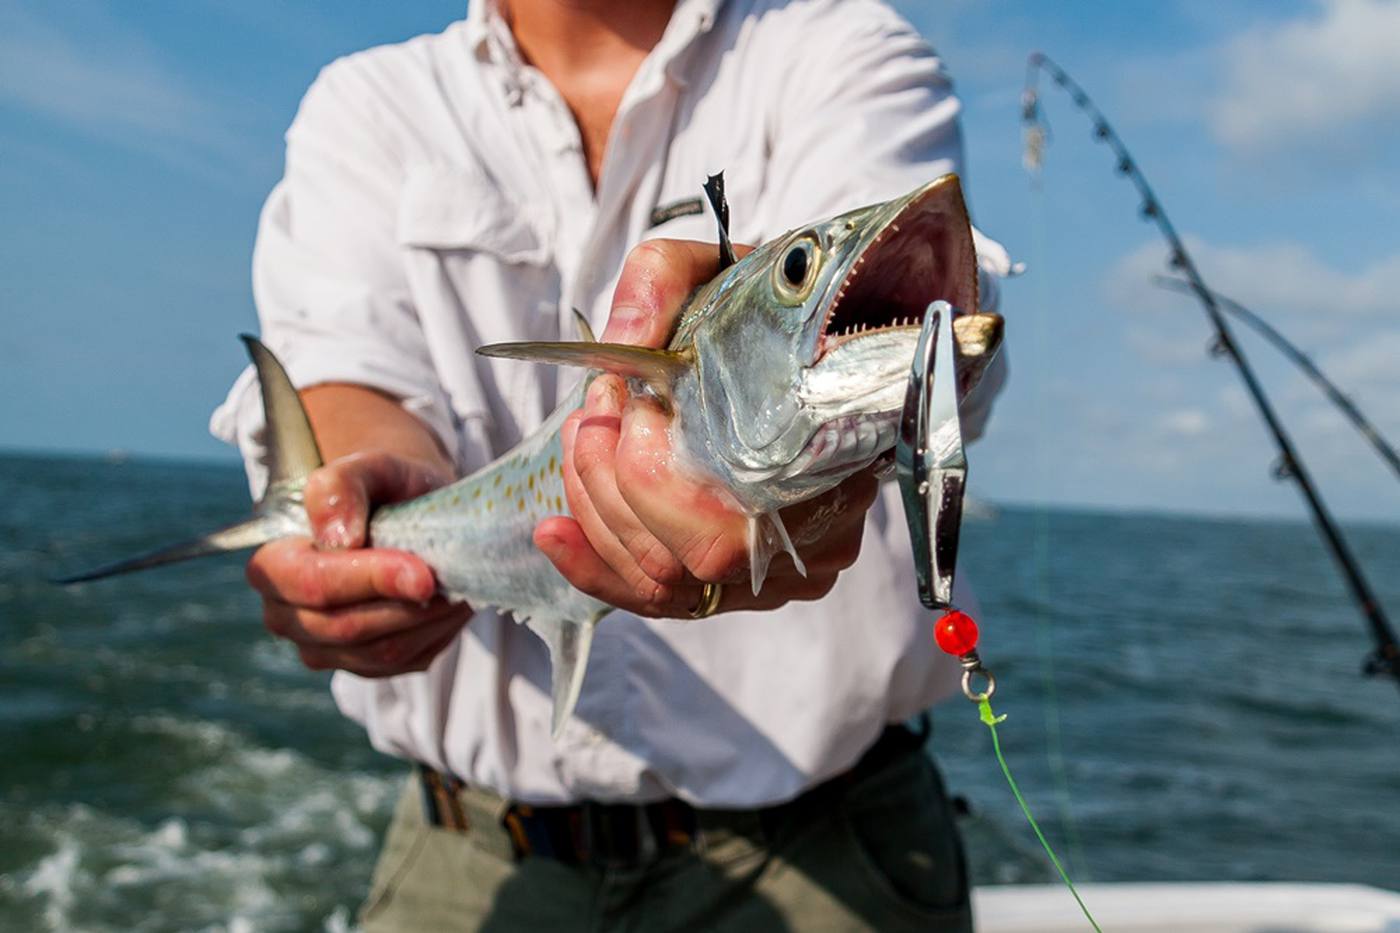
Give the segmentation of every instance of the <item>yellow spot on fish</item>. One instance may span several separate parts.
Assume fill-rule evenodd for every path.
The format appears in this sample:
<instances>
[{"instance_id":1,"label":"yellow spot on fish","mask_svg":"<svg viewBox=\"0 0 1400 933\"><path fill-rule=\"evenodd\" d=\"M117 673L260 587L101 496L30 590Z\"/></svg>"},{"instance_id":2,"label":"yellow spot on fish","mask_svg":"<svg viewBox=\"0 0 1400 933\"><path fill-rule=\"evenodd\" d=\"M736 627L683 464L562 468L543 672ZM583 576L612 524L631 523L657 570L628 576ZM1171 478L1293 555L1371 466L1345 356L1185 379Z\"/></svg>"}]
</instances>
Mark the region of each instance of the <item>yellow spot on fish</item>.
<instances>
[{"instance_id":1,"label":"yellow spot on fish","mask_svg":"<svg viewBox=\"0 0 1400 933\"><path fill-rule=\"evenodd\" d=\"M558 472L558 464L555 456L551 455L548 465L549 472L554 473Z\"/></svg>"},{"instance_id":2,"label":"yellow spot on fish","mask_svg":"<svg viewBox=\"0 0 1400 933\"><path fill-rule=\"evenodd\" d=\"M451 499L451 504L455 506L460 504L461 497L459 493L454 493Z\"/></svg>"},{"instance_id":3,"label":"yellow spot on fish","mask_svg":"<svg viewBox=\"0 0 1400 933\"><path fill-rule=\"evenodd\" d=\"M487 511L493 510L494 504L494 500L487 500L486 507Z\"/></svg>"},{"instance_id":4,"label":"yellow spot on fish","mask_svg":"<svg viewBox=\"0 0 1400 933\"><path fill-rule=\"evenodd\" d=\"M473 490L472 497L474 499L480 499L481 490L479 486Z\"/></svg>"},{"instance_id":5,"label":"yellow spot on fish","mask_svg":"<svg viewBox=\"0 0 1400 933\"><path fill-rule=\"evenodd\" d=\"M494 479L494 485L498 486L501 484L502 478L501 474L497 474Z\"/></svg>"},{"instance_id":6,"label":"yellow spot on fish","mask_svg":"<svg viewBox=\"0 0 1400 933\"><path fill-rule=\"evenodd\" d=\"M517 500L518 510L522 512L524 511L526 506L525 501L523 498Z\"/></svg>"},{"instance_id":7,"label":"yellow spot on fish","mask_svg":"<svg viewBox=\"0 0 1400 933\"><path fill-rule=\"evenodd\" d=\"M555 508L562 512L564 507L562 497L556 495L555 500Z\"/></svg>"},{"instance_id":8,"label":"yellow spot on fish","mask_svg":"<svg viewBox=\"0 0 1400 933\"><path fill-rule=\"evenodd\" d=\"M512 493L512 485L508 484L505 488L503 494L507 499L511 497Z\"/></svg>"},{"instance_id":9,"label":"yellow spot on fish","mask_svg":"<svg viewBox=\"0 0 1400 933\"><path fill-rule=\"evenodd\" d=\"M543 502L543 495L541 491L536 491L535 496L535 500L537 504Z\"/></svg>"},{"instance_id":10,"label":"yellow spot on fish","mask_svg":"<svg viewBox=\"0 0 1400 933\"><path fill-rule=\"evenodd\" d=\"M535 477L532 473L528 479L528 488L533 490L535 486Z\"/></svg>"}]
</instances>

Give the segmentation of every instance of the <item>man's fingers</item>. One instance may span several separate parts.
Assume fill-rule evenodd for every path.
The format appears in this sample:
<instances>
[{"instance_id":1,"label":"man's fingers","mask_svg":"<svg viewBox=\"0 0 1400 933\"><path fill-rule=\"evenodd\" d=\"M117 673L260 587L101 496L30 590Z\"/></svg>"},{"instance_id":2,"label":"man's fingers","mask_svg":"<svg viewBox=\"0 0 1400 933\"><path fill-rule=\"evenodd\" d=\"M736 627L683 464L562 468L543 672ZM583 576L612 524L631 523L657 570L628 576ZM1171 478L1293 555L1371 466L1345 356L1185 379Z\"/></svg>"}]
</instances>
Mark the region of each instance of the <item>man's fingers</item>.
<instances>
[{"instance_id":1,"label":"man's fingers","mask_svg":"<svg viewBox=\"0 0 1400 933\"><path fill-rule=\"evenodd\" d=\"M367 677L384 677L424 669L438 653L450 643L470 617L470 610L462 604L451 607L457 610L433 621L353 647L334 647L316 644L299 644L298 648L303 664L314 670L339 669Z\"/></svg>"},{"instance_id":2,"label":"man's fingers","mask_svg":"<svg viewBox=\"0 0 1400 933\"><path fill-rule=\"evenodd\" d=\"M633 248L625 261L613 299L609 318L601 339L605 341L653 347L663 347L670 334L680 308L692 290L713 278L720 269L716 244L682 240L655 239L646 241ZM752 247L735 245L735 253L741 256L751 251Z\"/></svg>"},{"instance_id":3,"label":"man's fingers","mask_svg":"<svg viewBox=\"0 0 1400 933\"><path fill-rule=\"evenodd\" d=\"M399 601L379 600L327 611L308 609L269 599L264 601L264 624L272 633L301 644L345 647L369 643L385 636L435 622L450 615L460 614L465 606L438 598L423 607L412 606Z\"/></svg>"},{"instance_id":4,"label":"man's fingers","mask_svg":"<svg viewBox=\"0 0 1400 933\"><path fill-rule=\"evenodd\" d=\"M422 603L432 598L436 590L436 582L430 569L420 558L406 552L383 549L361 549L341 551L316 550L306 538L286 538L264 545L249 560L246 571L250 584L266 598L314 609L326 609L377 599L400 600Z\"/></svg>"},{"instance_id":5,"label":"man's fingers","mask_svg":"<svg viewBox=\"0 0 1400 933\"><path fill-rule=\"evenodd\" d=\"M616 376L601 376L591 385L573 443L572 456L565 455L573 469L565 474L571 508L599 554L616 572L643 592L657 584L674 584L683 579L685 567L642 523L624 499L618 487L615 469L622 411L627 398L625 385Z\"/></svg>"},{"instance_id":6,"label":"man's fingers","mask_svg":"<svg viewBox=\"0 0 1400 933\"><path fill-rule=\"evenodd\" d=\"M669 417L652 399L631 399L623 414L616 467L618 486L627 504L650 531L676 556L693 576L703 581L737 580L748 575L747 518L732 506L721 491L681 472L675 463L669 436Z\"/></svg>"},{"instance_id":7,"label":"man's fingers","mask_svg":"<svg viewBox=\"0 0 1400 933\"><path fill-rule=\"evenodd\" d=\"M699 603L700 586L694 583L675 585L654 583L646 594L615 570L600 556L581 526L574 518L560 516L547 519L537 526L534 533L534 543L573 587L607 604L641 615L652 617L684 617L688 608Z\"/></svg>"},{"instance_id":8,"label":"man's fingers","mask_svg":"<svg viewBox=\"0 0 1400 933\"><path fill-rule=\"evenodd\" d=\"M451 479L433 466L379 452L355 453L334 461L314 471L308 478L304 495L306 509L317 543L326 548L356 548L365 545L368 515L373 505L410 499L443 485Z\"/></svg>"},{"instance_id":9,"label":"man's fingers","mask_svg":"<svg viewBox=\"0 0 1400 933\"><path fill-rule=\"evenodd\" d=\"M641 616L686 619L701 602L705 586L696 580L658 589L657 599L639 600L630 584L611 569L592 548L578 523L568 517L555 517L542 522L535 530L535 543L574 587L606 603ZM724 585L716 612L774 609L795 600L815 600L824 597L836 583L836 572L812 572L805 579L798 576L769 580L757 596L753 595L747 582Z\"/></svg>"},{"instance_id":10,"label":"man's fingers","mask_svg":"<svg viewBox=\"0 0 1400 933\"><path fill-rule=\"evenodd\" d=\"M656 582L647 579L616 535L600 515L576 468L575 447L578 429L586 414L582 409L565 421L561 434L564 457L562 477L572 519L586 539L590 553L608 567L609 577L615 576L625 584L630 577L633 590L640 594L645 588L651 592L646 598L656 598ZM587 468L591 473L601 472L603 467L594 465ZM584 587L579 587L597 598L603 597ZM599 480L595 475L592 480L598 486Z\"/></svg>"}]
</instances>

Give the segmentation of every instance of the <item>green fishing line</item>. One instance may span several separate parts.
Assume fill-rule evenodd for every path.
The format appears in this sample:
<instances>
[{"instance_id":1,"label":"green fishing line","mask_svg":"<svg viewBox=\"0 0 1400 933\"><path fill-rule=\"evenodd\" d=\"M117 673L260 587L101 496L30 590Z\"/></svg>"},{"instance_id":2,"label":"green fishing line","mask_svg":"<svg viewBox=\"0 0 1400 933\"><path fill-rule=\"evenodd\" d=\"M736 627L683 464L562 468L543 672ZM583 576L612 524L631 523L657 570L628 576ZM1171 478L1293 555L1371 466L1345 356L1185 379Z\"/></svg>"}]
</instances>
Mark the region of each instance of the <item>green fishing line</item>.
<instances>
[{"instance_id":1,"label":"green fishing line","mask_svg":"<svg viewBox=\"0 0 1400 933\"><path fill-rule=\"evenodd\" d=\"M1088 921L1097 933L1103 933L1080 896L1072 881L1041 830L1011 773L1000 746L996 725L1006 719L1005 715L998 716L993 713L989 698L984 697L977 702L981 720L990 729L995 755L1004 776L1015 798L1043 848Z\"/></svg>"}]
</instances>

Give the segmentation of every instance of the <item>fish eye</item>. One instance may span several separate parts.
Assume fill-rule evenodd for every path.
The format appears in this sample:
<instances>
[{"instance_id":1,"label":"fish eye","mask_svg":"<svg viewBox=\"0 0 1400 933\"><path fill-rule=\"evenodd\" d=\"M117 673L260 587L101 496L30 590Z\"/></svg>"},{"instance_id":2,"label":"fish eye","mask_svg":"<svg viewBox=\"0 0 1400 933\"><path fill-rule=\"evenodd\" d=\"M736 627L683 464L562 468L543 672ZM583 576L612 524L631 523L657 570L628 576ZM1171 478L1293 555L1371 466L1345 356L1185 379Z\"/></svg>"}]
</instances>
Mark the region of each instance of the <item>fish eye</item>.
<instances>
[{"instance_id":1,"label":"fish eye","mask_svg":"<svg viewBox=\"0 0 1400 933\"><path fill-rule=\"evenodd\" d=\"M795 303L805 300L814 283L817 260L817 243L810 234L801 237L788 246L774 268L774 284L780 298Z\"/></svg>"},{"instance_id":2,"label":"fish eye","mask_svg":"<svg viewBox=\"0 0 1400 933\"><path fill-rule=\"evenodd\" d=\"M805 280L809 262L809 250L800 245L790 248L783 261L783 274L789 285L795 288L800 287Z\"/></svg>"}]
</instances>

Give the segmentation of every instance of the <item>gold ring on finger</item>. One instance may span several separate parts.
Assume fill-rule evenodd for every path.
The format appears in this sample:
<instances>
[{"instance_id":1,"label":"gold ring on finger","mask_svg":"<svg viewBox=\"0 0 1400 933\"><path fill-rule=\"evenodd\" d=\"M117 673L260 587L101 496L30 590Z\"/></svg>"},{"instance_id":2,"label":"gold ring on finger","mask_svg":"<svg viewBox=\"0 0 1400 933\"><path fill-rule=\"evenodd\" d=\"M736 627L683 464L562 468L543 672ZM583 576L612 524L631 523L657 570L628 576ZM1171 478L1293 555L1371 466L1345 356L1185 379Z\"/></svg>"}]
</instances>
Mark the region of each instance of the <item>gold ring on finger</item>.
<instances>
[{"instance_id":1,"label":"gold ring on finger","mask_svg":"<svg viewBox=\"0 0 1400 933\"><path fill-rule=\"evenodd\" d=\"M719 583L707 582L703 586L698 604L693 608L689 610L689 616L693 619L701 619L709 617L717 611L722 597L723 585Z\"/></svg>"}]
</instances>

